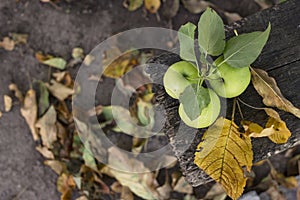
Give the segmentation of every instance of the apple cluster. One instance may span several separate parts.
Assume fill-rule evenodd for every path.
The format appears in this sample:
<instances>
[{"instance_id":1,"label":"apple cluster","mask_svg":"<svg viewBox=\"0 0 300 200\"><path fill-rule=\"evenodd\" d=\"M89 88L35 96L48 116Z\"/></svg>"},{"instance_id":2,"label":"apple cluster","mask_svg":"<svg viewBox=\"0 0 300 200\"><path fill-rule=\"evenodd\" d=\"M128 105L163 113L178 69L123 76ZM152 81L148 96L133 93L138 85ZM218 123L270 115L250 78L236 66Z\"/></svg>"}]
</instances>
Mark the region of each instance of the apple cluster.
<instances>
[{"instance_id":1,"label":"apple cluster","mask_svg":"<svg viewBox=\"0 0 300 200\"><path fill-rule=\"evenodd\" d=\"M270 24L264 32L255 32L239 35L232 38L226 42L225 37L224 25L221 19L214 10L208 8L201 17L198 24L198 46L200 54L198 59L195 54L194 34L196 27L193 23L188 23L182 26L179 30L178 36L180 44L180 55L182 61L175 63L169 67L164 76L163 81L166 92L171 97L179 100L180 104L178 109L181 119L189 126L196 128L202 128L210 126L216 120L219 115L221 107L219 97L228 98L232 98L238 96L244 92L251 81L250 64L253 63L261 52L268 38L270 30ZM212 62L208 61L208 55L218 57Z\"/></svg>"}]
</instances>

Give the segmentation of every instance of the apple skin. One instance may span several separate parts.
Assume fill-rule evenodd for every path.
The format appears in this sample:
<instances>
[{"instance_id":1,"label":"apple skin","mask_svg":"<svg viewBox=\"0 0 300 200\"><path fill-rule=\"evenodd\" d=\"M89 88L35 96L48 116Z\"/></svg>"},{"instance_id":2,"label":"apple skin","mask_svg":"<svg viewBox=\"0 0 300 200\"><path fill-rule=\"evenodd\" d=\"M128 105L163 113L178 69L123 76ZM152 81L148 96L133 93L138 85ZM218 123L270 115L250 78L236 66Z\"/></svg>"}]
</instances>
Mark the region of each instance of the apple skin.
<instances>
[{"instance_id":1,"label":"apple skin","mask_svg":"<svg viewBox=\"0 0 300 200\"><path fill-rule=\"evenodd\" d=\"M184 122L186 124L191 127L198 128L202 128L210 126L217 118L219 115L221 107L219 98L218 96L213 90L209 89L208 88L210 97L210 102L207 107L203 109L199 117L192 121L186 114L185 112L182 104L179 105L179 110L178 108L179 114L179 115Z\"/></svg>"},{"instance_id":2,"label":"apple skin","mask_svg":"<svg viewBox=\"0 0 300 200\"><path fill-rule=\"evenodd\" d=\"M194 65L189 62L185 61L182 61L175 63L169 67L163 78L163 82L165 89L169 96L173 98L178 99L180 95L184 90L187 86L193 83L197 83L197 80L199 77L198 69Z\"/></svg>"},{"instance_id":3,"label":"apple skin","mask_svg":"<svg viewBox=\"0 0 300 200\"><path fill-rule=\"evenodd\" d=\"M225 61L222 65L218 66L224 60L222 55L221 57L217 58L214 63L218 68L218 77L221 77L222 79L219 78L214 79L210 79L209 82L212 88L219 96L227 98L230 98L238 96L244 92L248 86L250 82L251 78L251 73L249 67L237 68L236 68L229 66Z\"/></svg>"}]
</instances>

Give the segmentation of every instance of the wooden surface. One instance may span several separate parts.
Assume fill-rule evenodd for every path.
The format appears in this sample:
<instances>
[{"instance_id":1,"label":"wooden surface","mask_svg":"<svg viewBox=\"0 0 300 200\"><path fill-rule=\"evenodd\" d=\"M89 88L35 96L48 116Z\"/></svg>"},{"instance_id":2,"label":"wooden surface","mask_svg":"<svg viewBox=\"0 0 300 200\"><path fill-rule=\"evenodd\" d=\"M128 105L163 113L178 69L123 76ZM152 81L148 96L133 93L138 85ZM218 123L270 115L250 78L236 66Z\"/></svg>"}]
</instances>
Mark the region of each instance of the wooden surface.
<instances>
[{"instance_id":1,"label":"wooden surface","mask_svg":"<svg viewBox=\"0 0 300 200\"><path fill-rule=\"evenodd\" d=\"M284 96L292 102L296 107L300 107L300 0L291 0L287 2L256 14L242 20L226 28L226 35L228 39L234 35L233 29L235 29L240 33L245 33L265 29L270 20L272 27L269 40L262 53L252 66L266 70L270 76L275 78ZM183 173L186 177L186 180L195 187L211 181L209 177L193 163L194 159L194 154L197 145L200 141L204 130L198 130L198 134L192 139L192 143L186 151L181 148L189 141L189 133L196 130L186 126L179 132L177 132L180 121L177 111L178 107L178 102L170 97L166 94L162 85L157 85L153 88L156 94L156 103L164 106L166 110L167 121L164 127L164 131L168 137L180 164ZM280 145L274 144L266 138L253 139L254 162L261 160L291 147L300 141L300 120L292 115L284 112L279 111L281 118L286 121L288 128L292 131L292 136L286 144ZM241 96L241 99L252 105L259 107L263 107L262 101L261 97L257 94L251 84ZM155 82L162 84L162 79L167 67L162 67L159 65L149 65L146 71ZM167 53L149 60L149 63L163 64L169 66L181 59L175 54ZM263 112L255 110L242 106L243 113L246 119L259 122L265 122L267 117ZM227 114L231 112L232 101L227 101Z\"/></svg>"}]
</instances>

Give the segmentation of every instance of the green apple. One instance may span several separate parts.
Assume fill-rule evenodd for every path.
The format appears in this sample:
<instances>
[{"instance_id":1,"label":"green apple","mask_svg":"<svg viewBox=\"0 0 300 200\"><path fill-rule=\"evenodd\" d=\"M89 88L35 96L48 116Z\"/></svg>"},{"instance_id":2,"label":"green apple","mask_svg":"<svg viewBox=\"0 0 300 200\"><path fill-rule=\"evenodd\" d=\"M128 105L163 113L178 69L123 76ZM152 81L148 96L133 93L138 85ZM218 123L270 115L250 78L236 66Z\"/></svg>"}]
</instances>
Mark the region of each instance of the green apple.
<instances>
[{"instance_id":1,"label":"green apple","mask_svg":"<svg viewBox=\"0 0 300 200\"><path fill-rule=\"evenodd\" d=\"M222 63L224 60L223 56L220 56L220 57L216 59L214 63L217 67L217 73L215 74L211 77L209 77L209 82L212 88L218 95L226 98L230 98L235 97L239 95L245 91L249 84L251 79L251 75L249 67L236 68L229 66L226 62Z\"/></svg>"},{"instance_id":2,"label":"green apple","mask_svg":"<svg viewBox=\"0 0 300 200\"><path fill-rule=\"evenodd\" d=\"M194 120L190 120L190 119L185 112L182 104L179 105L179 115L186 125L196 128L202 128L210 126L217 118L220 112L221 107L219 98L217 94L212 90L211 89L207 89L209 93L210 98L210 102L207 107L204 108L201 113L199 117Z\"/></svg>"},{"instance_id":3,"label":"green apple","mask_svg":"<svg viewBox=\"0 0 300 200\"><path fill-rule=\"evenodd\" d=\"M197 82L199 78L198 68L191 63L186 61L181 61L176 63L175 63L169 67L163 78L163 82L166 92L173 98L178 99L180 95L184 90L187 86L193 83L197 83Z\"/></svg>"}]
</instances>

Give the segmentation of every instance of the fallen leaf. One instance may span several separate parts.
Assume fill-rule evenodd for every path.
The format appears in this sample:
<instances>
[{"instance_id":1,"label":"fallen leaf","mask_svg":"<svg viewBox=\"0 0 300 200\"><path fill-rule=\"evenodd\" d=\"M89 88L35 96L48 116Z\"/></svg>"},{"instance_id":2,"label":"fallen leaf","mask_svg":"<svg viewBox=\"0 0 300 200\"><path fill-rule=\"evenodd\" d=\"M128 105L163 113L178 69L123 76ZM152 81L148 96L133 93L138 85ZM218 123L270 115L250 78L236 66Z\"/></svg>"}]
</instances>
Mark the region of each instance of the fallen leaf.
<instances>
[{"instance_id":1,"label":"fallen leaf","mask_svg":"<svg viewBox=\"0 0 300 200\"><path fill-rule=\"evenodd\" d=\"M3 114L0 110L0 119L3 115Z\"/></svg>"},{"instance_id":2,"label":"fallen leaf","mask_svg":"<svg viewBox=\"0 0 300 200\"><path fill-rule=\"evenodd\" d=\"M263 102L266 106L277 107L277 108L291 113L297 117L300 118L300 109L295 107L292 103L285 98L282 94L276 83L275 79L269 76L266 71L260 69L254 68L251 67L252 81L253 84L256 90L263 98Z\"/></svg>"},{"instance_id":3,"label":"fallen leaf","mask_svg":"<svg viewBox=\"0 0 300 200\"><path fill-rule=\"evenodd\" d=\"M37 145L36 150L40 153L46 158L50 159L54 159L54 154L52 153L53 152L47 149L49 148L38 146Z\"/></svg>"},{"instance_id":4,"label":"fallen leaf","mask_svg":"<svg viewBox=\"0 0 300 200\"><path fill-rule=\"evenodd\" d=\"M168 19L170 19L174 17L178 12L180 5L180 0L165 0L162 6L162 15Z\"/></svg>"},{"instance_id":5,"label":"fallen leaf","mask_svg":"<svg viewBox=\"0 0 300 200\"><path fill-rule=\"evenodd\" d=\"M186 182L185 178L182 175L181 177L178 181L173 190L180 193L192 194L193 192L193 188L190 184Z\"/></svg>"},{"instance_id":6,"label":"fallen leaf","mask_svg":"<svg viewBox=\"0 0 300 200\"><path fill-rule=\"evenodd\" d=\"M28 35L26 34L14 33L9 34L11 35L12 39L15 43L16 44L26 44L28 39Z\"/></svg>"},{"instance_id":7,"label":"fallen leaf","mask_svg":"<svg viewBox=\"0 0 300 200\"><path fill-rule=\"evenodd\" d=\"M143 4L143 0L124 0L123 5L123 6L129 10L130 11L134 11L141 7Z\"/></svg>"},{"instance_id":8,"label":"fallen leaf","mask_svg":"<svg viewBox=\"0 0 300 200\"><path fill-rule=\"evenodd\" d=\"M287 127L285 122L281 120L281 119L278 113L274 110L269 108L264 108L265 111L269 117L269 118L264 128L257 124L249 121L242 121L242 124L246 132L244 133L250 137L258 138L259 137L269 137L270 140L275 143L280 144L286 143L288 139L291 135L291 133Z\"/></svg>"},{"instance_id":9,"label":"fallen leaf","mask_svg":"<svg viewBox=\"0 0 300 200\"><path fill-rule=\"evenodd\" d=\"M228 24L231 24L242 19L242 18L238 13L234 13L224 12L224 14L227 20Z\"/></svg>"},{"instance_id":10,"label":"fallen leaf","mask_svg":"<svg viewBox=\"0 0 300 200\"><path fill-rule=\"evenodd\" d=\"M205 196L204 200L205 199L217 199L217 197L226 196L222 199L225 199L227 195L226 194L221 184L217 183L215 183L210 189Z\"/></svg>"},{"instance_id":11,"label":"fallen leaf","mask_svg":"<svg viewBox=\"0 0 300 200\"><path fill-rule=\"evenodd\" d=\"M96 171L98 170L97 167L95 159L92 152L91 152L89 143L87 142L86 141L84 147L86 148L84 149L83 154L82 156L86 166L87 166Z\"/></svg>"},{"instance_id":12,"label":"fallen leaf","mask_svg":"<svg viewBox=\"0 0 300 200\"><path fill-rule=\"evenodd\" d=\"M75 186L76 185L71 175L68 175L64 173L62 174L61 174L57 181L57 189L61 194L61 200L71 200L72 194L72 190ZM74 186L73 184L74 182Z\"/></svg>"},{"instance_id":13,"label":"fallen leaf","mask_svg":"<svg viewBox=\"0 0 300 200\"><path fill-rule=\"evenodd\" d=\"M9 86L9 90L14 92L15 97L18 98L19 101L22 102L23 102L24 98L22 93L18 88L16 84L10 84Z\"/></svg>"},{"instance_id":14,"label":"fallen leaf","mask_svg":"<svg viewBox=\"0 0 300 200\"><path fill-rule=\"evenodd\" d=\"M246 121L244 120L240 123L242 124L244 129L245 129L245 133L247 136L254 137L259 134L260 134L263 129L263 127L262 127L258 124L250 121Z\"/></svg>"},{"instance_id":15,"label":"fallen leaf","mask_svg":"<svg viewBox=\"0 0 300 200\"><path fill-rule=\"evenodd\" d=\"M81 196L81 197L76 198L76 200L87 200L89 199L85 196Z\"/></svg>"},{"instance_id":16,"label":"fallen leaf","mask_svg":"<svg viewBox=\"0 0 300 200\"><path fill-rule=\"evenodd\" d=\"M140 55L138 51L129 51L122 54L120 50L116 47L112 47L112 48L106 51L104 55L103 63L104 69L103 75L107 77L114 78L118 78L122 77L125 73L129 72L132 68L138 65L138 59Z\"/></svg>"},{"instance_id":17,"label":"fallen leaf","mask_svg":"<svg viewBox=\"0 0 300 200\"><path fill-rule=\"evenodd\" d=\"M62 84L55 81L56 80L50 80L51 84L50 86L47 82L46 85L46 86L54 97L56 97L58 100L63 101L68 97L73 94L74 94L74 93L73 89L69 88Z\"/></svg>"},{"instance_id":18,"label":"fallen leaf","mask_svg":"<svg viewBox=\"0 0 300 200\"><path fill-rule=\"evenodd\" d=\"M152 14L157 12L161 5L161 1L159 0L144 0L144 5L147 10L151 13L152 13Z\"/></svg>"},{"instance_id":19,"label":"fallen leaf","mask_svg":"<svg viewBox=\"0 0 300 200\"><path fill-rule=\"evenodd\" d=\"M233 199L240 197L246 184L247 177L244 176L245 170L250 172L253 158L252 145L249 137L241 135L238 131L238 126L229 120L222 117L220 117L205 133L197 148L199 150L195 154L195 158L194 163L203 170L217 182L222 185L228 195Z\"/></svg>"},{"instance_id":20,"label":"fallen leaf","mask_svg":"<svg viewBox=\"0 0 300 200\"><path fill-rule=\"evenodd\" d=\"M32 89L31 89L27 91L24 101L24 103L21 109L21 113L22 115L25 119L31 131L34 140L37 141L39 138L35 125L37 118L38 110L36 98L36 92Z\"/></svg>"},{"instance_id":21,"label":"fallen leaf","mask_svg":"<svg viewBox=\"0 0 300 200\"><path fill-rule=\"evenodd\" d=\"M44 160L44 164L50 167L55 173L59 175L63 173L67 168L67 167L63 162L56 160L46 160L45 162Z\"/></svg>"},{"instance_id":22,"label":"fallen leaf","mask_svg":"<svg viewBox=\"0 0 300 200\"><path fill-rule=\"evenodd\" d=\"M134 196L130 190L129 187L125 186L122 187L121 195L121 199L128 200L134 200Z\"/></svg>"},{"instance_id":23,"label":"fallen leaf","mask_svg":"<svg viewBox=\"0 0 300 200\"><path fill-rule=\"evenodd\" d=\"M37 87L39 91L38 106L38 110L39 116L42 116L46 111L49 107L50 103L49 102L49 93L47 88L44 82L40 81L36 81Z\"/></svg>"},{"instance_id":24,"label":"fallen leaf","mask_svg":"<svg viewBox=\"0 0 300 200\"><path fill-rule=\"evenodd\" d=\"M109 187L111 188L113 192L120 193L122 192L122 185L117 181L116 181Z\"/></svg>"},{"instance_id":25,"label":"fallen leaf","mask_svg":"<svg viewBox=\"0 0 300 200\"><path fill-rule=\"evenodd\" d=\"M194 14L197 14L203 11L208 7L214 5L206 1L192 0L181 0L185 8L190 12Z\"/></svg>"},{"instance_id":26,"label":"fallen leaf","mask_svg":"<svg viewBox=\"0 0 300 200\"><path fill-rule=\"evenodd\" d=\"M53 106L51 106L48 110L37 122L35 126L40 129L39 133L41 136L42 141L43 145L50 149L52 148L52 144L57 140L57 129L56 122L57 114Z\"/></svg>"},{"instance_id":27,"label":"fallen leaf","mask_svg":"<svg viewBox=\"0 0 300 200\"><path fill-rule=\"evenodd\" d=\"M4 102L5 112L9 112L11 110L12 106L12 98L10 96L6 95L4 95Z\"/></svg>"},{"instance_id":28,"label":"fallen leaf","mask_svg":"<svg viewBox=\"0 0 300 200\"><path fill-rule=\"evenodd\" d=\"M52 58L51 58L42 62L42 63L51 67L52 67L62 70L66 68L66 66L67 62L62 58L56 57Z\"/></svg>"},{"instance_id":29,"label":"fallen leaf","mask_svg":"<svg viewBox=\"0 0 300 200\"><path fill-rule=\"evenodd\" d=\"M268 108L266 108L265 111L270 118L268 120L265 126L265 129L260 133L263 134L269 134L269 136L268 136L271 141L275 143L280 144L286 143L289 138L291 135L291 133L287 127L285 122L281 120L280 116L279 115L275 110Z\"/></svg>"},{"instance_id":30,"label":"fallen leaf","mask_svg":"<svg viewBox=\"0 0 300 200\"><path fill-rule=\"evenodd\" d=\"M78 59L82 60L84 57L84 52L82 48L77 47L73 49L72 52L72 58L77 59Z\"/></svg>"},{"instance_id":31,"label":"fallen leaf","mask_svg":"<svg viewBox=\"0 0 300 200\"><path fill-rule=\"evenodd\" d=\"M41 52L37 52L35 53L35 57L39 62L43 63L43 62L52 58L54 57L50 55L49 54L45 55Z\"/></svg>"},{"instance_id":32,"label":"fallen leaf","mask_svg":"<svg viewBox=\"0 0 300 200\"><path fill-rule=\"evenodd\" d=\"M92 63L95 58L94 56L90 55L86 55L86 56L83 62L86 66L88 66Z\"/></svg>"},{"instance_id":33,"label":"fallen leaf","mask_svg":"<svg viewBox=\"0 0 300 200\"><path fill-rule=\"evenodd\" d=\"M52 73L52 75L55 79L57 82L62 82L60 81L64 80L65 77L67 73L67 71L61 71L63 72L58 72Z\"/></svg>"},{"instance_id":34,"label":"fallen leaf","mask_svg":"<svg viewBox=\"0 0 300 200\"><path fill-rule=\"evenodd\" d=\"M165 183L161 186L157 188L157 190L162 200L163 199L170 199L170 195L172 191L172 188L169 182L169 177L167 171L166 172L165 179Z\"/></svg>"},{"instance_id":35,"label":"fallen leaf","mask_svg":"<svg viewBox=\"0 0 300 200\"><path fill-rule=\"evenodd\" d=\"M129 158L127 154L124 153L114 146L113 146L108 149L109 156L108 159L108 166L103 167L101 170L102 173L106 174L115 178L120 182L122 186L128 186L132 192L141 197L145 199L158 199L158 194L155 189L158 184L155 178L153 173L146 171L150 171L144 165L141 161L139 161L134 158ZM109 165L116 166L120 166L118 170L108 167ZM137 170L141 171L142 169L146 173L136 173Z\"/></svg>"},{"instance_id":36,"label":"fallen leaf","mask_svg":"<svg viewBox=\"0 0 300 200\"><path fill-rule=\"evenodd\" d=\"M0 47L1 47L8 51L12 51L14 49L15 43L15 42L8 37L4 37L2 42L1 40L0 43Z\"/></svg>"}]
</instances>

